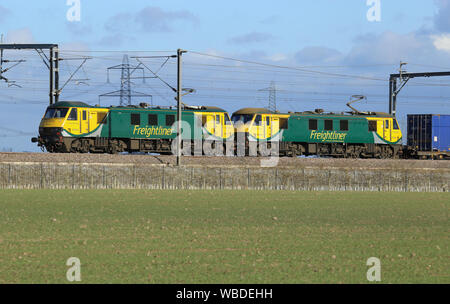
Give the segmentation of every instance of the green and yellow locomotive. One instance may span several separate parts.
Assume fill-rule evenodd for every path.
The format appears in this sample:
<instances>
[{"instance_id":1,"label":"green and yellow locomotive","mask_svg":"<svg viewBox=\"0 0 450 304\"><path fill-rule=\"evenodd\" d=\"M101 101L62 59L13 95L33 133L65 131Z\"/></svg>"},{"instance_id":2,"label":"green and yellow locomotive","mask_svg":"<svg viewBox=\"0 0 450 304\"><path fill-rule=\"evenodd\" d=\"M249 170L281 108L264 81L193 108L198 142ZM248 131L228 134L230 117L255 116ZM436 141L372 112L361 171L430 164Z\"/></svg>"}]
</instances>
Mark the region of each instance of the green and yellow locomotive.
<instances>
[{"instance_id":1,"label":"green and yellow locomotive","mask_svg":"<svg viewBox=\"0 0 450 304\"><path fill-rule=\"evenodd\" d=\"M133 152L172 153L171 144L177 135L172 126L176 120L177 109L156 107L147 108L147 105L123 107L93 107L81 102L59 102L48 107L39 127L39 137L32 140L49 152L70 153L106 153ZM182 120L190 125L190 134L183 134L183 138L203 140L207 138L211 140L222 141L234 135L234 129L227 113L222 109L214 107L184 107L182 114Z\"/></svg>"},{"instance_id":2,"label":"green and yellow locomotive","mask_svg":"<svg viewBox=\"0 0 450 304\"><path fill-rule=\"evenodd\" d=\"M394 158L398 157L402 148L402 133L395 117L386 113L369 112L345 113L324 113L323 109L312 112L287 113L283 114L262 109L246 108L233 113L232 120L235 124L236 132L245 134L246 146L255 141L258 146L262 143L269 145L274 144L279 145L279 155L285 156L313 155L356 158L360 157L371 158Z\"/></svg>"}]
</instances>

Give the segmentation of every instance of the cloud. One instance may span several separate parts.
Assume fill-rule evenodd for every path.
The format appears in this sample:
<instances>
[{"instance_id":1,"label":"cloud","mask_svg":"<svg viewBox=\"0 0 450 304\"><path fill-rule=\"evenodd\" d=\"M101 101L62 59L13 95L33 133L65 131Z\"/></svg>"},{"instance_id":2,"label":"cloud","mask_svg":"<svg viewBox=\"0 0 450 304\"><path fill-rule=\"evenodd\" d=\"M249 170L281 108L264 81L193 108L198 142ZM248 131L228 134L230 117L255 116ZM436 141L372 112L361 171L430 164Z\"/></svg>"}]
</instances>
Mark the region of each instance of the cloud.
<instances>
[{"instance_id":1,"label":"cloud","mask_svg":"<svg viewBox=\"0 0 450 304\"><path fill-rule=\"evenodd\" d=\"M127 30L131 30L131 26L133 25L133 15L128 13L121 13L109 18L105 24L105 29L109 32L117 32Z\"/></svg>"},{"instance_id":2,"label":"cloud","mask_svg":"<svg viewBox=\"0 0 450 304\"><path fill-rule=\"evenodd\" d=\"M0 24L4 22L9 16L11 13L12 12L8 9L0 5Z\"/></svg>"},{"instance_id":3,"label":"cloud","mask_svg":"<svg viewBox=\"0 0 450 304\"><path fill-rule=\"evenodd\" d=\"M442 32L450 32L450 0L435 0L436 4L439 8L437 13L434 17L434 24L437 30L438 30Z\"/></svg>"},{"instance_id":4,"label":"cloud","mask_svg":"<svg viewBox=\"0 0 450 304\"><path fill-rule=\"evenodd\" d=\"M406 34L399 34L389 31L388 31L378 35L372 34L358 37L355 40L355 44L351 50L347 55L345 59L346 63L350 65L365 64L369 64L392 63L410 58L423 57L424 53L428 52L432 46L427 35L419 35L413 32Z\"/></svg>"},{"instance_id":5,"label":"cloud","mask_svg":"<svg viewBox=\"0 0 450 304\"><path fill-rule=\"evenodd\" d=\"M342 54L335 50L320 46L312 47L306 47L295 54L296 63L307 65L312 64L329 65L329 63L347 66L379 65L386 64L398 64L401 60L411 63L436 65L445 67L450 65L450 57L448 56L450 51L450 0L435 0L438 9L436 14L433 19L434 24L430 27L424 26L408 33L398 33L391 31L386 31L379 34L368 34L357 36L354 40L351 49L347 52Z\"/></svg>"},{"instance_id":6,"label":"cloud","mask_svg":"<svg viewBox=\"0 0 450 304\"><path fill-rule=\"evenodd\" d=\"M173 31L173 23L176 21L186 21L191 24L195 24L199 21L193 14L186 10L170 11L165 11L158 7L146 7L138 12L134 19L134 20L140 27L141 31L160 32L169 32Z\"/></svg>"},{"instance_id":7,"label":"cloud","mask_svg":"<svg viewBox=\"0 0 450 304\"><path fill-rule=\"evenodd\" d=\"M306 47L301 50L295 54L295 58L298 63L303 64L328 64L335 63L342 59L343 54L336 50L330 48L318 46L309 46L311 47Z\"/></svg>"},{"instance_id":8,"label":"cloud","mask_svg":"<svg viewBox=\"0 0 450 304\"><path fill-rule=\"evenodd\" d=\"M434 46L435 46L437 50L440 50L450 52L450 34L443 34L441 35L433 35L432 37Z\"/></svg>"},{"instance_id":9,"label":"cloud","mask_svg":"<svg viewBox=\"0 0 450 304\"><path fill-rule=\"evenodd\" d=\"M403 34L396 33L388 31L377 35L369 35L356 39L353 47L345 56L342 61L342 65L366 65L397 64L401 61L405 61L411 64L425 64L446 67L450 66L450 57L448 52L450 51L450 34L442 34L438 35L419 30L419 31Z\"/></svg>"},{"instance_id":10,"label":"cloud","mask_svg":"<svg viewBox=\"0 0 450 304\"><path fill-rule=\"evenodd\" d=\"M181 21L193 24L197 24L198 20L193 14L186 10L172 11L165 11L158 7L146 7L135 13L123 13L117 14L109 18L105 24L104 27L107 32L116 34L111 34L103 38L106 43L111 45L116 44L118 37L121 42L131 37L131 34L124 35L123 33L133 33L137 31L146 32L170 32L174 31L175 23Z\"/></svg>"},{"instance_id":11,"label":"cloud","mask_svg":"<svg viewBox=\"0 0 450 304\"><path fill-rule=\"evenodd\" d=\"M256 32L252 32L250 33L234 37L230 39L229 40L230 43L237 44L246 44L257 43L266 42L275 38L270 34L268 33Z\"/></svg>"},{"instance_id":12,"label":"cloud","mask_svg":"<svg viewBox=\"0 0 450 304\"><path fill-rule=\"evenodd\" d=\"M18 44L23 43L35 43L32 32L29 28L24 28L15 30L8 31L8 32L6 36L6 43L14 43Z\"/></svg>"},{"instance_id":13,"label":"cloud","mask_svg":"<svg viewBox=\"0 0 450 304\"><path fill-rule=\"evenodd\" d=\"M264 57L270 61L275 62L281 62L285 61L289 58L287 54L279 53L277 53Z\"/></svg>"}]
</instances>

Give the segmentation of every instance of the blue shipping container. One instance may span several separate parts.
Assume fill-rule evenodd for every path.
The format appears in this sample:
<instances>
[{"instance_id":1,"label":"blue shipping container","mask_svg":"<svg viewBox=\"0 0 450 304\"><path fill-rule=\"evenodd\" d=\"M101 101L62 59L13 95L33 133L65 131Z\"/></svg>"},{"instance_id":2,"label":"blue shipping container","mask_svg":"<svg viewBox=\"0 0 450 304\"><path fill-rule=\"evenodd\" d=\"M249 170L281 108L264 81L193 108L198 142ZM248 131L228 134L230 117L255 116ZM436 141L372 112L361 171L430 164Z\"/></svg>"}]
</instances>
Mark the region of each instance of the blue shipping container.
<instances>
[{"instance_id":1,"label":"blue shipping container","mask_svg":"<svg viewBox=\"0 0 450 304\"><path fill-rule=\"evenodd\" d=\"M433 115L432 118L432 139L433 143L432 147L434 151L450 151L450 115Z\"/></svg>"},{"instance_id":2,"label":"blue shipping container","mask_svg":"<svg viewBox=\"0 0 450 304\"><path fill-rule=\"evenodd\" d=\"M407 116L408 124L408 146L415 147L420 151L431 151L450 152L450 115L428 114L415 114Z\"/></svg>"}]
</instances>

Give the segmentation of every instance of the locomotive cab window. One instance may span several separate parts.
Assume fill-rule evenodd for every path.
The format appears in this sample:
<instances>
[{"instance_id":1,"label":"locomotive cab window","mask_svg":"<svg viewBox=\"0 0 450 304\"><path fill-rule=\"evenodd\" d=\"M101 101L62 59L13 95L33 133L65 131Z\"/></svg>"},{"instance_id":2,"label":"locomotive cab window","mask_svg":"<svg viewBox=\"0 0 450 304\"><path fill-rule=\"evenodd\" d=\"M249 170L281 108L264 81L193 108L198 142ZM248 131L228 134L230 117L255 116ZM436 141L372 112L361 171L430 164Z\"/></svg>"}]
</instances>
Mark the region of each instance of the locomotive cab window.
<instances>
[{"instance_id":1,"label":"locomotive cab window","mask_svg":"<svg viewBox=\"0 0 450 304\"><path fill-rule=\"evenodd\" d=\"M377 132L377 121L369 121L369 132Z\"/></svg>"},{"instance_id":2,"label":"locomotive cab window","mask_svg":"<svg viewBox=\"0 0 450 304\"><path fill-rule=\"evenodd\" d=\"M386 120L385 123L385 128L388 129L389 129L390 125L389 120Z\"/></svg>"},{"instance_id":3,"label":"locomotive cab window","mask_svg":"<svg viewBox=\"0 0 450 304\"><path fill-rule=\"evenodd\" d=\"M245 124L252 121L253 117L253 115L249 114L243 114L241 115L233 115L232 117L232 121L235 123L241 123Z\"/></svg>"},{"instance_id":4,"label":"locomotive cab window","mask_svg":"<svg viewBox=\"0 0 450 304\"><path fill-rule=\"evenodd\" d=\"M343 131L348 131L349 129L349 121L347 120L341 120L340 123L340 130Z\"/></svg>"},{"instance_id":5,"label":"locomotive cab window","mask_svg":"<svg viewBox=\"0 0 450 304\"><path fill-rule=\"evenodd\" d=\"M69 109L65 108L60 108L54 109L56 108L51 108L49 109L48 109L44 117L45 119L58 118L65 118L65 117L67 114Z\"/></svg>"},{"instance_id":6,"label":"locomotive cab window","mask_svg":"<svg viewBox=\"0 0 450 304\"><path fill-rule=\"evenodd\" d=\"M56 109L55 113L54 118L65 118L68 112L68 109Z\"/></svg>"},{"instance_id":7,"label":"locomotive cab window","mask_svg":"<svg viewBox=\"0 0 450 304\"><path fill-rule=\"evenodd\" d=\"M175 115L166 115L166 126L172 126L175 122Z\"/></svg>"},{"instance_id":8,"label":"locomotive cab window","mask_svg":"<svg viewBox=\"0 0 450 304\"><path fill-rule=\"evenodd\" d=\"M254 122L255 125L260 125L262 121L262 116L260 115L256 115Z\"/></svg>"},{"instance_id":9,"label":"locomotive cab window","mask_svg":"<svg viewBox=\"0 0 450 304\"><path fill-rule=\"evenodd\" d=\"M83 120L87 120L87 111L83 111Z\"/></svg>"},{"instance_id":10,"label":"locomotive cab window","mask_svg":"<svg viewBox=\"0 0 450 304\"><path fill-rule=\"evenodd\" d=\"M279 128L282 129L288 129L288 119L286 118L280 118L279 123Z\"/></svg>"},{"instance_id":11,"label":"locomotive cab window","mask_svg":"<svg viewBox=\"0 0 450 304\"><path fill-rule=\"evenodd\" d=\"M158 125L158 116L155 114L149 114L148 117L148 125L154 126Z\"/></svg>"},{"instance_id":12,"label":"locomotive cab window","mask_svg":"<svg viewBox=\"0 0 450 304\"><path fill-rule=\"evenodd\" d=\"M309 130L317 130L318 128L318 123L317 119L310 119L309 122Z\"/></svg>"},{"instance_id":13,"label":"locomotive cab window","mask_svg":"<svg viewBox=\"0 0 450 304\"><path fill-rule=\"evenodd\" d=\"M107 113L98 113L97 120L98 124L107 124Z\"/></svg>"},{"instance_id":14,"label":"locomotive cab window","mask_svg":"<svg viewBox=\"0 0 450 304\"><path fill-rule=\"evenodd\" d=\"M131 114L131 125L140 125L140 114Z\"/></svg>"},{"instance_id":15,"label":"locomotive cab window","mask_svg":"<svg viewBox=\"0 0 450 304\"><path fill-rule=\"evenodd\" d=\"M325 120L324 122L324 126L326 131L332 131L333 129L333 120Z\"/></svg>"},{"instance_id":16,"label":"locomotive cab window","mask_svg":"<svg viewBox=\"0 0 450 304\"><path fill-rule=\"evenodd\" d=\"M393 129L395 130L399 130L399 126L397 121L395 118L393 121Z\"/></svg>"},{"instance_id":17,"label":"locomotive cab window","mask_svg":"<svg viewBox=\"0 0 450 304\"><path fill-rule=\"evenodd\" d=\"M224 116L225 120L225 124L231 124L231 121L228 115L229 114L225 114Z\"/></svg>"},{"instance_id":18,"label":"locomotive cab window","mask_svg":"<svg viewBox=\"0 0 450 304\"><path fill-rule=\"evenodd\" d=\"M76 108L72 108L70 113L68 117L68 120L74 121L78 120L77 115L77 110Z\"/></svg>"}]
</instances>

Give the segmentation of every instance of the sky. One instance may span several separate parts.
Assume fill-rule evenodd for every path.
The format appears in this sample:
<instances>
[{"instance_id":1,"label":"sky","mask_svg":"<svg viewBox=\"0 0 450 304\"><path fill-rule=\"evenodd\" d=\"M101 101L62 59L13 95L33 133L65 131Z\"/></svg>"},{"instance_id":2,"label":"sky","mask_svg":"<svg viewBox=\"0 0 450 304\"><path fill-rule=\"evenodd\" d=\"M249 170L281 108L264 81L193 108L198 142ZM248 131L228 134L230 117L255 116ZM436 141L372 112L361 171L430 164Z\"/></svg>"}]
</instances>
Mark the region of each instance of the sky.
<instances>
[{"instance_id":1,"label":"sky","mask_svg":"<svg viewBox=\"0 0 450 304\"><path fill-rule=\"evenodd\" d=\"M240 108L250 106L266 107L270 91L266 90L274 81L278 109L283 112L308 110L322 108L332 111L346 111L346 104L354 94L365 94L368 99L359 105L362 110L387 111L389 74L398 72L400 60L409 64L404 68L409 72L450 71L450 0L376 0L256 1L156 0L152 1L132 0L125 1L109 0L44 0L36 1L14 0L0 0L0 34L4 35L4 43L54 43L59 45L62 58L70 59L61 61L61 81L63 85L85 56L91 57L63 89L60 99L84 101L91 104L118 105L118 99L99 99L99 95L120 89L120 71L110 71L108 83L107 67L121 64L125 53L131 65L139 65L134 56L167 56L175 54L178 47L188 51L183 57L183 83L186 88L195 88L195 93L185 96L184 102L194 105L213 105L222 107L231 113ZM3 74L11 82L0 81L0 150L38 151L29 139L37 134L38 125L48 103L48 71L35 51L5 51L3 58L27 60ZM400 94L398 118L404 130L407 113L437 113L450 114L450 78L412 79ZM133 90L152 96L151 103L166 106L174 105L174 93L161 79L174 87L176 83L176 59L149 58L142 59L146 66L144 76L152 76L150 71L158 71L159 78L138 79L143 73L138 69L133 75Z\"/></svg>"}]
</instances>

